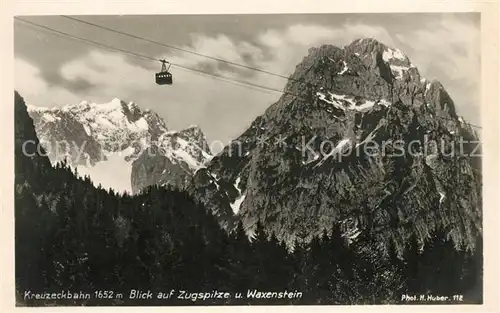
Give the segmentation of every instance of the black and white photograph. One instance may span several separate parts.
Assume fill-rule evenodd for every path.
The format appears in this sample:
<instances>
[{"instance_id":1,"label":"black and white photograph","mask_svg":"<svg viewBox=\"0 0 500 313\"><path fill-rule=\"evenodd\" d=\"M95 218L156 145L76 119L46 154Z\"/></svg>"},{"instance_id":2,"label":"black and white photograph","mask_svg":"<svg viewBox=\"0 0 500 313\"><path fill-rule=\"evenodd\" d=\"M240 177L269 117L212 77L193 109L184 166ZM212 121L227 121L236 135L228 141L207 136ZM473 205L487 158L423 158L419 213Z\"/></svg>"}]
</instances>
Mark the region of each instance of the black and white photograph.
<instances>
[{"instance_id":1,"label":"black and white photograph","mask_svg":"<svg viewBox=\"0 0 500 313\"><path fill-rule=\"evenodd\" d=\"M13 15L14 90L12 95L14 126L14 281L16 307L132 306L152 307L206 306L479 305L484 304L483 131L481 96L481 12L324 13L288 14L125 14Z\"/></svg>"}]
</instances>

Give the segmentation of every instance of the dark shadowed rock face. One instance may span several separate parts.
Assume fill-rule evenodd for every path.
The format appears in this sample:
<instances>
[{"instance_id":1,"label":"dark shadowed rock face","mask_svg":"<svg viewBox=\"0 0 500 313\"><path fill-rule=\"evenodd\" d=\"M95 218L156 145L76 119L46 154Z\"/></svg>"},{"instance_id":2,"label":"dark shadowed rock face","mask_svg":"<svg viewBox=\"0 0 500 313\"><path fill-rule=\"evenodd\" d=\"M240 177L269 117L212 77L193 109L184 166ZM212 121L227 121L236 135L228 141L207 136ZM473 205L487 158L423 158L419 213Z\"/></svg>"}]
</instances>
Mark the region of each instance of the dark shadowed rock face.
<instances>
[{"instance_id":1,"label":"dark shadowed rock face","mask_svg":"<svg viewBox=\"0 0 500 313\"><path fill-rule=\"evenodd\" d=\"M150 150L153 154L149 156L145 153L141 154L133 163L131 179L134 193L137 193L146 187L159 184L162 185L183 188L192 176L192 172L187 168L174 163L167 157L160 153L158 146L153 146Z\"/></svg>"},{"instance_id":2,"label":"dark shadowed rock face","mask_svg":"<svg viewBox=\"0 0 500 313\"><path fill-rule=\"evenodd\" d=\"M149 186L154 185L160 185L173 187L184 189L190 183L194 172L205 164L212 156L205 137L200 127L192 126L184 130L177 132L168 132L161 135L157 141L153 142L149 148L144 150L133 163L131 179L133 192L137 193Z\"/></svg>"},{"instance_id":3,"label":"dark shadowed rock face","mask_svg":"<svg viewBox=\"0 0 500 313\"><path fill-rule=\"evenodd\" d=\"M261 116L257 118L247 130L207 164L207 168L196 172L191 191L212 210L220 212L221 222L231 229L236 219L241 219L250 233L259 219L268 230L290 243L307 233L305 240L329 228L336 220L342 223L345 237L351 242L361 242L364 236L377 237L381 251L386 251L392 246L402 253L409 237L415 234L423 247L433 230L444 229L455 242L457 249L475 249L474 236L482 231L480 160L467 156L470 145L460 152L460 138L465 137L473 139L477 136L457 117L453 102L441 84L421 77L417 69L401 51L390 48L372 39L356 40L343 49L332 46L314 47L297 67L285 88L286 93ZM237 215L228 214L232 209Z\"/></svg>"}]
</instances>

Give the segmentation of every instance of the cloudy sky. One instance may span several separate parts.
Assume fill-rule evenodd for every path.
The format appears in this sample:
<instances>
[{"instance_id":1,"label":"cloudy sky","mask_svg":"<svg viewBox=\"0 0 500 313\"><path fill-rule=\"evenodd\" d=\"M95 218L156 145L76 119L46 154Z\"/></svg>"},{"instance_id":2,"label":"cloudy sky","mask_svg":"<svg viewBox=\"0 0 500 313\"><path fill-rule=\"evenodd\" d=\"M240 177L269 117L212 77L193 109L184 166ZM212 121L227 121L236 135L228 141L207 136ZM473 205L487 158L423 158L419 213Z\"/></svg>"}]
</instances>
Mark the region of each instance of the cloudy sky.
<instances>
[{"instance_id":1,"label":"cloudy sky","mask_svg":"<svg viewBox=\"0 0 500 313\"><path fill-rule=\"evenodd\" d=\"M419 69L424 77L441 81L456 103L458 113L474 124L480 124L479 108L480 82L480 15L475 13L443 14L429 14L413 13L406 14L253 15L143 16L77 16L80 19L188 50L288 76L305 55L310 47L325 44L344 45L358 38L371 37L402 50ZM276 92L259 90L224 81L176 67L171 68L175 81L173 86L159 86L154 83L154 73L160 69L160 63L96 47L16 21L14 30L15 66L15 86L30 105L50 107L79 103L83 100L107 102L114 98L137 102L140 107L154 110L164 118L171 129L181 129L193 124L199 125L210 140L230 141L244 131L255 117L259 115L281 95ZM281 90L286 83L284 79L258 72L230 67L212 60L110 32L58 16L31 17L22 18L55 29L125 50L156 58L165 58L174 63L232 78L247 80L257 84Z\"/></svg>"}]
</instances>

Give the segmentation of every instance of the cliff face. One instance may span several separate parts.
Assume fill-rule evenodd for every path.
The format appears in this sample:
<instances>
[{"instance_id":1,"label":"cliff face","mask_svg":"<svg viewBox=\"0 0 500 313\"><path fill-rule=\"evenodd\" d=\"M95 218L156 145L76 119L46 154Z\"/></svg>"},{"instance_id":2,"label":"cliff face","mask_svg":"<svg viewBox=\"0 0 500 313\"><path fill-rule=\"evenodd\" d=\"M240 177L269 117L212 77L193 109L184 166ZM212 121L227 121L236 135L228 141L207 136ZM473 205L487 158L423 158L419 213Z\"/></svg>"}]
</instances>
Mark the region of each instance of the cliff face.
<instances>
[{"instance_id":1,"label":"cliff face","mask_svg":"<svg viewBox=\"0 0 500 313\"><path fill-rule=\"evenodd\" d=\"M195 174L193 186L188 187L212 210L227 212L219 217L229 229L240 218L250 233L259 219L270 232L290 243L302 236L305 240L330 228L334 222L342 222L344 235L350 242L362 242L365 235L376 240L384 252L392 245L401 253L410 236L416 235L422 247L435 230L444 230L453 240L457 249L475 249L475 235L482 233L481 222L482 217L480 159L469 155L476 144L463 144L464 139L477 139L476 134L456 114L453 101L441 84L421 77L418 70L402 52L371 39L356 40L342 49L332 46L314 47L297 67L285 88L285 94L236 139Z\"/></svg>"},{"instance_id":2,"label":"cliff face","mask_svg":"<svg viewBox=\"0 0 500 313\"><path fill-rule=\"evenodd\" d=\"M168 132L160 136L157 142L152 143L152 145L143 151L132 164L131 182L133 192L137 193L149 186L156 185L168 186L183 189L190 183L195 171L204 165L212 156L205 137L200 128L193 126L178 132Z\"/></svg>"}]
</instances>

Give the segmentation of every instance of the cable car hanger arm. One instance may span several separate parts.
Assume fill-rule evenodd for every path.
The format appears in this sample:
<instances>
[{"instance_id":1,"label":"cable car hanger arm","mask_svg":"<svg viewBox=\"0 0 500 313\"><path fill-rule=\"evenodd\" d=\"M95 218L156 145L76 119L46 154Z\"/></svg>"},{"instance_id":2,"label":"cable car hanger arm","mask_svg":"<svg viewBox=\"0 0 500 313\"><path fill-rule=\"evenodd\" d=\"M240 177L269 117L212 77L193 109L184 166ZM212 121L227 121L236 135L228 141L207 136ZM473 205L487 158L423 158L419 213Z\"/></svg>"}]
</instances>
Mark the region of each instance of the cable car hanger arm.
<instances>
[{"instance_id":1,"label":"cable car hanger arm","mask_svg":"<svg viewBox=\"0 0 500 313\"><path fill-rule=\"evenodd\" d=\"M171 66L171 63L163 59L159 59L160 62L162 62L162 70L160 71L164 72L168 72ZM168 69L166 66L167 62L168 64Z\"/></svg>"}]
</instances>

